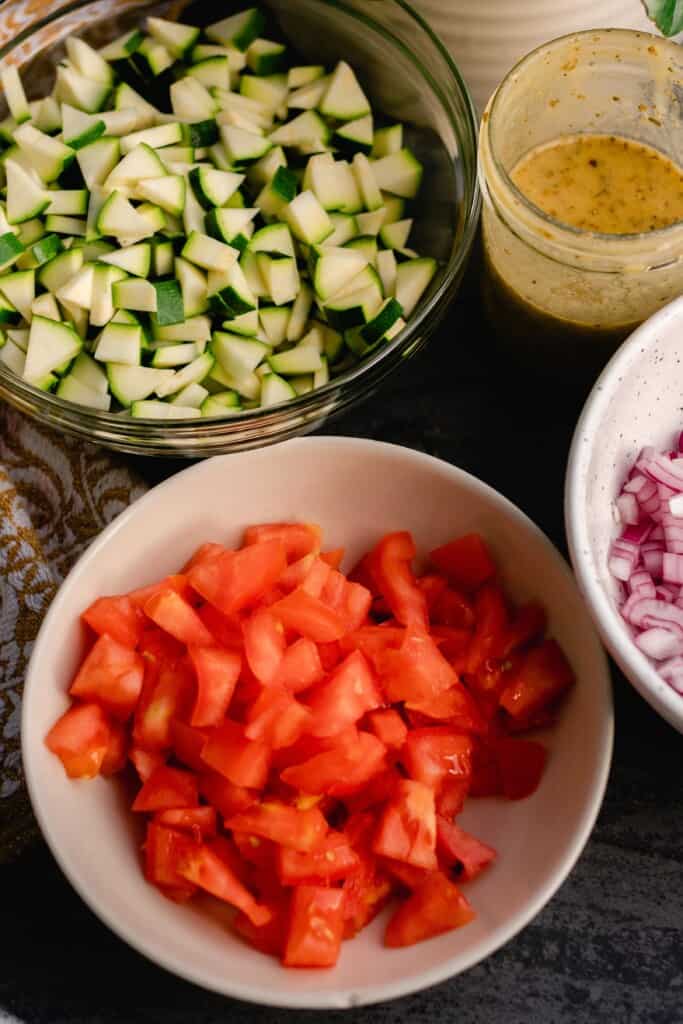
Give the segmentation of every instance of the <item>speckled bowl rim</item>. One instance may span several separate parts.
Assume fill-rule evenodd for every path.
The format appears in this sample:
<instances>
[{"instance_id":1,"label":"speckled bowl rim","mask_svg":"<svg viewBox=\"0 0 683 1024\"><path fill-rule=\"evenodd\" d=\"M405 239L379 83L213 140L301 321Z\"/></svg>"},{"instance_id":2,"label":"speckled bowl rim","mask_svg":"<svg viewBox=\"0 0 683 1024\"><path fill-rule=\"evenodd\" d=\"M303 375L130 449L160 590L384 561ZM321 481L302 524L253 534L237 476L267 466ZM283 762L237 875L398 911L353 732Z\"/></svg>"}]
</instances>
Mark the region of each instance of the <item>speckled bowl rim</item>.
<instances>
[{"instance_id":1,"label":"speckled bowl rim","mask_svg":"<svg viewBox=\"0 0 683 1024\"><path fill-rule=\"evenodd\" d=\"M631 334L607 365L596 382L585 404L575 430L569 456L565 481L565 526L570 556L580 590L606 647L631 684L656 711L679 732L683 733L683 697L675 692L660 676L649 660L635 645L600 577L589 535L590 510L588 500L589 474L595 444L604 442L601 428L613 399L618 392L623 379L637 364L647 358L651 346L659 341L661 328L673 321L679 321L683 337L683 295L657 312Z\"/></svg>"}]
</instances>

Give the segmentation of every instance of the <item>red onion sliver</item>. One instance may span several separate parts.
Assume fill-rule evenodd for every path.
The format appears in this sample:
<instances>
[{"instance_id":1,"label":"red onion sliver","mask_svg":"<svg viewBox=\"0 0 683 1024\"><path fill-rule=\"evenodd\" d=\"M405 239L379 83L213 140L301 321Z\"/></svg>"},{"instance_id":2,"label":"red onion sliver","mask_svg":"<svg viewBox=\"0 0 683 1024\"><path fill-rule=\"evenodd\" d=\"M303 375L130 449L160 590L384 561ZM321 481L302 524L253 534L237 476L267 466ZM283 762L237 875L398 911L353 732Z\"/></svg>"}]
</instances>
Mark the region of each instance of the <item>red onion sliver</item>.
<instances>
[{"instance_id":1,"label":"red onion sliver","mask_svg":"<svg viewBox=\"0 0 683 1024\"><path fill-rule=\"evenodd\" d=\"M655 660L661 661L676 656L683 655L683 633L677 634L665 628L656 627L644 631L635 638L635 644L642 652Z\"/></svg>"},{"instance_id":2,"label":"red onion sliver","mask_svg":"<svg viewBox=\"0 0 683 1024\"><path fill-rule=\"evenodd\" d=\"M683 695L683 656L672 657L669 661L663 663L658 666L659 673L666 682L678 693Z\"/></svg>"},{"instance_id":3,"label":"red onion sliver","mask_svg":"<svg viewBox=\"0 0 683 1024\"><path fill-rule=\"evenodd\" d=\"M638 503L634 495L626 493L622 493L617 499L616 503L621 522L626 525L637 525L640 519L640 511Z\"/></svg>"}]
</instances>

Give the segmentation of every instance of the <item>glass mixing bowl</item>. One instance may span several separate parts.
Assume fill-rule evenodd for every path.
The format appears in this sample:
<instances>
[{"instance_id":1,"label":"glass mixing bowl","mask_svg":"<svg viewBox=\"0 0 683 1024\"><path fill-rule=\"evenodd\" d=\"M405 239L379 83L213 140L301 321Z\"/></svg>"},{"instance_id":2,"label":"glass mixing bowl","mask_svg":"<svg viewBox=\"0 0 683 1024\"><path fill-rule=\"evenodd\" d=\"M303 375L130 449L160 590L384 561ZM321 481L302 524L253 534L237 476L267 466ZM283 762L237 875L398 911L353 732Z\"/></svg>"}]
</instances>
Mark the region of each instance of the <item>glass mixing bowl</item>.
<instances>
[{"instance_id":1,"label":"glass mixing bowl","mask_svg":"<svg viewBox=\"0 0 683 1024\"><path fill-rule=\"evenodd\" d=\"M199 457L257 447L309 432L326 418L369 396L389 373L425 345L459 286L476 229L481 204L476 177L477 121L467 87L443 46L425 23L403 0L264 0L267 7L303 60L331 63L344 58L358 70L376 109L407 124L407 142L425 166L424 187L415 209L414 243L419 252L439 258L440 269L427 295L404 329L395 339L323 387L272 409L247 411L230 418L170 421L134 419L124 414L95 412L31 387L0 364L0 396L25 413L57 429L118 450L136 454ZM185 0L152 4L143 0L98 0L65 4L62 0L5 0L0 9L0 67L18 65L30 100L51 90L56 62L64 56L63 39L72 33L99 47L141 21L148 13L204 25L246 6L246 1L221 5L220 12L211 0L189 3Z\"/></svg>"}]
</instances>

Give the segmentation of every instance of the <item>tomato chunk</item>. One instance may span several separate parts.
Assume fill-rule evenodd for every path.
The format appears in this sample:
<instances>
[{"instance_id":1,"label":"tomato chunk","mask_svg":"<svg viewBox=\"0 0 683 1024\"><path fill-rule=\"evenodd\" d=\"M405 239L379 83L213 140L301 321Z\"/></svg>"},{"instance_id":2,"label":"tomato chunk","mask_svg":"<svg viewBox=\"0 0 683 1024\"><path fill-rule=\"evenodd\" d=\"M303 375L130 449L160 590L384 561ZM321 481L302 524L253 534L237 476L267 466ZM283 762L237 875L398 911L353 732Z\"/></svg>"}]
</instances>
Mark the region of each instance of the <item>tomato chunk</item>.
<instances>
[{"instance_id":1,"label":"tomato chunk","mask_svg":"<svg viewBox=\"0 0 683 1024\"><path fill-rule=\"evenodd\" d=\"M397 532L384 537L374 549L371 556L372 577L379 591L386 601L394 617L405 626L418 632L426 632L428 627L427 603L424 595L418 586L411 568L411 563L416 554L415 544L410 534L406 532Z\"/></svg>"},{"instance_id":2,"label":"tomato chunk","mask_svg":"<svg viewBox=\"0 0 683 1024\"><path fill-rule=\"evenodd\" d=\"M404 779L398 783L394 797L388 803L381 818L373 845L373 850L377 854L430 870L436 869L436 816L434 792L421 782Z\"/></svg>"},{"instance_id":3,"label":"tomato chunk","mask_svg":"<svg viewBox=\"0 0 683 1024\"><path fill-rule=\"evenodd\" d=\"M334 796L343 796L360 788L384 768L386 748L375 736L361 731L354 737L346 737L330 749L322 752L303 762L285 769L281 774L282 780L293 787L312 794L328 794Z\"/></svg>"},{"instance_id":4,"label":"tomato chunk","mask_svg":"<svg viewBox=\"0 0 683 1024\"><path fill-rule=\"evenodd\" d=\"M101 775L111 776L122 771L127 764L128 756L128 734L123 725L117 722L109 722L110 732L108 746L100 768Z\"/></svg>"},{"instance_id":5,"label":"tomato chunk","mask_svg":"<svg viewBox=\"0 0 683 1024\"><path fill-rule=\"evenodd\" d=\"M274 750L291 746L310 728L311 712L294 698L284 687L274 685L265 687L248 712L246 718L245 734L248 739L261 741Z\"/></svg>"},{"instance_id":6,"label":"tomato chunk","mask_svg":"<svg viewBox=\"0 0 683 1024\"><path fill-rule=\"evenodd\" d=\"M492 863L496 856L496 851L462 829L456 824L437 814L437 852L440 862L448 868L458 867L460 880L467 881L472 880L485 868Z\"/></svg>"},{"instance_id":7,"label":"tomato chunk","mask_svg":"<svg viewBox=\"0 0 683 1024\"><path fill-rule=\"evenodd\" d=\"M474 745L470 736L453 732L447 726L411 730L401 753L401 759L407 771L412 778L436 790L446 777L468 777L471 773L471 756Z\"/></svg>"},{"instance_id":8,"label":"tomato chunk","mask_svg":"<svg viewBox=\"0 0 683 1024\"><path fill-rule=\"evenodd\" d=\"M322 530L317 524L301 523L274 523L248 527L245 531L243 540L244 544L248 546L274 540L281 541L285 550L288 562L295 561L312 552L317 553L320 549L322 541Z\"/></svg>"},{"instance_id":9,"label":"tomato chunk","mask_svg":"<svg viewBox=\"0 0 683 1024\"><path fill-rule=\"evenodd\" d=\"M191 605L181 596L174 591L168 590L156 594L148 599L144 606L145 614L161 628L181 642L188 645L203 646L211 646L214 642L214 638Z\"/></svg>"},{"instance_id":10,"label":"tomato chunk","mask_svg":"<svg viewBox=\"0 0 683 1024\"><path fill-rule=\"evenodd\" d=\"M127 595L98 598L82 615L83 621L99 635L107 634L118 643L125 647L136 648L141 639L144 626L144 617L140 614L140 610Z\"/></svg>"},{"instance_id":11,"label":"tomato chunk","mask_svg":"<svg viewBox=\"0 0 683 1024\"><path fill-rule=\"evenodd\" d=\"M466 658L466 672L474 673L503 645L508 626L508 611L503 593L496 584L487 584L480 589L475 599L476 626Z\"/></svg>"},{"instance_id":12,"label":"tomato chunk","mask_svg":"<svg viewBox=\"0 0 683 1024\"><path fill-rule=\"evenodd\" d=\"M496 567L486 544L479 534L473 533L454 540L430 552L430 560L455 585L469 591L477 590L481 585L494 577L496 573Z\"/></svg>"},{"instance_id":13,"label":"tomato chunk","mask_svg":"<svg viewBox=\"0 0 683 1024\"><path fill-rule=\"evenodd\" d=\"M504 691L500 699L500 706L516 720L527 718L546 707L564 694L574 684L574 674L559 645L552 639L532 649L527 653L517 672Z\"/></svg>"},{"instance_id":14,"label":"tomato chunk","mask_svg":"<svg viewBox=\"0 0 683 1024\"><path fill-rule=\"evenodd\" d=\"M380 682L389 701L423 701L432 699L457 683L458 677L453 669L440 652L433 639L425 634L407 632L399 649L386 649L377 656L376 662L380 676Z\"/></svg>"},{"instance_id":15,"label":"tomato chunk","mask_svg":"<svg viewBox=\"0 0 683 1024\"><path fill-rule=\"evenodd\" d=\"M261 742L249 740L245 734L244 727L227 719L223 724L210 730L201 755L204 762L230 780L234 785L242 787L260 789L264 786L267 779L271 755L270 748Z\"/></svg>"},{"instance_id":16,"label":"tomato chunk","mask_svg":"<svg viewBox=\"0 0 683 1024\"><path fill-rule=\"evenodd\" d=\"M290 895L287 891L285 896L280 895L278 901L271 901L264 904L271 915L270 920L263 925L257 926L241 911L236 914L234 921L234 926L239 935L243 937L251 946L263 953L280 958L283 954L289 922L290 910Z\"/></svg>"},{"instance_id":17,"label":"tomato chunk","mask_svg":"<svg viewBox=\"0 0 683 1024\"><path fill-rule=\"evenodd\" d=\"M243 832L259 836L294 850L309 852L320 845L327 830L327 824L325 818L317 807L302 810L274 801L267 801L256 805L226 820L225 826L235 832Z\"/></svg>"},{"instance_id":18,"label":"tomato chunk","mask_svg":"<svg viewBox=\"0 0 683 1024\"><path fill-rule=\"evenodd\" d=\"M141 788L132 806L133 811L142 812L151 812L196 806L198 802L198 794L196 778L191 773L165 765L157 767Z\"/></svg>"},{"instance_id":19,"label":"tomato chunk","mask_svg":"<svg viewBox=\"0 0 683 1024\"><path fill-rule=\"evenodd\" d=\"M129 757L141 781L144 782L149 778L157 767L165 763L164 756L157 752L148 751L141 747L131 746L129 753Z\"/></svg>"},{"instance_id":20,"label":"tomato chunk","mask_svg":"<svg viewBox=\"0 0 683 1024\"><path fill-rule=\"evenodd\" d=\"M62 715L48 733L45 740L46 747L60 759L69 778L93 778L99 774L108 750L110 739L110 728L104 713L99 705L88 703L74 705Z\"/></svg>"},{"instance_id":21,"label":"tomato chunk","mask_svg":"<svg viewBox=\"0 0 683 1024\"><path fill-rule=\"evenodd\" d=\"M265 925L270 919L270 913L266 907L260 906L235 874L224 858L220 856L220 846L215 850L208 844L203 844L192 849L185 849L178 863L178 872L183 878L219 899L229 903L243 911L256 926Z\"/></svg>"},{"instance_id":22,"label":"tomato chunk","mask_svg":"<svg viewBox=\"0 0 683 1024\"><path fill-rule=\"evenodd\" d=\"M361 861L343 834L331 831L322 841L319 847L309 852L305 852L282 846L278 849L277 860L278 876L282 885L289 886L305 884L318 885L340 881L358 869Z\"/></svg>"},{"instance_id":23,"label":"tomato chunk","mask_svg":"<svg viewBox=\"0 0 683 1024\"><path fill-rule=\"evenodd\" d=\"M69 690L72 696L98 702L115 717L124 720L130 716L134 709L142 688L144 675L144 665L142 657L129 648L119 643L106 633L99 637L82 664Z\"/></svg>"},{"instance_id":24,"label":"tomato chunk","mask_svg":"<svg viewBox=\"0 0 683 1024\"><path fill-rule=\"evenodd\" d=\"M195 848L196 842L187 835L154 822L149 822L144 845L145 855L145 876L149 881L165 890L171 889L186 899L192 896L197 889L178 873L178 866L181 858Z\"/></svg>"},{"instance_id":25,"label":"tomato chunk","mask_svg":"<svg viewBox=\"0 0 683 1024\"><path fill-rule=\"evenodd\" d=\"M374 679L374 675L364 655L359 651L354 651L335 669L327 681L321 683L310 693L307 703L313 715L313 720L309 731L315 736L331 736L354 724L367 712L377 707L383 702Z\"/></svg>"},{"instance_id":26,"label":"tomato chunk","mask_svg":"<svg viewBox=\"0 0 683 1024\"><path fill-rule=\"evenodd\" d=\"M136 743L152 750L166 749L171 746L171 723L175 717L183 718L190 704L194 687L193 673L187 664L181 662L174 666L163 664L158 668L146 669L146 677L143 691L135 712L133 731L133 736Z\"/></svg>"},{"instance_id":27,"label":"tomato chunk","mask_svg":"<svg viewBox=\"0 0 683 1024\"><path fill-rule=\"evenodd\" d=\"M271 609L262 607L254 611L243 623L244 647L248 664L255 677L265 685L271 684L275 678L281 665L286 646L283 626Z\"/></svg>"},{"instance_id":28,"label":"tomato chunk","mask_svg":"<svg viewBox=\"0 0 683 1024\"><path fill-rule=\"evenodd\" d=\"M197 693L190 721L191 726L204 727L218 725L227 713L241 669L242 661L238 653L207 646L189 646L188 652L196 674L197 684Z\"/></svg>"},{"instance_id":29,"label":"tomato chunk","mask_svg":"<svg viewBox=\"0 0 683 1024\"><path fill-rule=\"evenodd\" d=\"M427 877L396 910L388 923L384 938L385 944L392 948L408 946L465 925L474 920L475 914L467 900L457 887L440 872L436 871Z\"/></svg>"},{"instance_id":30,"label":"tomato chunk","mask_svg":"<svg viewBox=\"0 0 683 1024\"><path fill-rule=\"evenodd\" d=\"M252 545L236 552L229 552L193 567L187 575L193 589L225 615L231 615L253 604L274 585L286 567L286 549L281 539L277 538Z\"/></svg>"},{"instance_id":31,"label":"tomato chunk","mask_svg":"<svg viewBox=\"0 0 683 1024\"><path fill-rule=\"evenodd\" d=\"M399 712L394 709L382 709L371 711L368 717L369 726L372 731L386 747L402 748L408 734L408 729Z\"/></svg>"},{"instance_id":32,"label":"tomato chunk","mask_svg":"<svg viewBox=\"0 0 683 1024\"><path fill-rule=\"evenodd\" d=\"M342 637L347 630L343 617L322 601L306 592L300 587L271 606L271 610L285 627L317 643L331 642Z\"/></svg>"},{"instance_id":33,"label":"tomato chunk","mask_svg":"<svg viewBox=\"0 0 683 1024\"><path fill-rule=\"evenodd\" d=\"M194 806L196 807L177 808L162 810L155 815L155 820L159 825L170 828L174 828L191 834L196 837L206 836L213 837L216 833L216 812L214 808L209 806Z\"/></svg>"},{"instance_id":34,"label":"tomato chunk","mask_svg":"<svg viewBox=\"0 0 683 1024\"><path fill-rule=\"evenodd\" d=\"M199 775L198 782L199 790L202 795L224 818L228 818L252 805L258 798L258 791L235 785L218 772L206 771Z\"/></svg>"},{"instance_id":35,"label":"tomato chunk","mask_svg":"<svg viewBox=\"0 0 683 1024\"><path fill-rule=\"evenodd\" d=\"M318 648L312 640L302 637L296 641L285 650L278 672L273 682L282 686L294 693L307 689L322 679L324 672Z\"/></svg>"},{"instance_id":36,"label":"tomato chunk","mask_svg":"<svg viewBox=\"0 0 683 1024\"><path fill-rule=\"evenodd\" d=\"M289 925L282 962L289 967L330 967L336 964L340 951L344 925L344 890L317 886L301 885L294 890L291 907Z\"/></svg>"},{"instance_id":37,"label":"tomato chunk","mask_svg":"<svg viewBox=\"0 0 683 1024\"><path fill-rule=\"evenodd\" d=\"M528 797L537 789L542 777L547 759L547 750L543 745L535 741L512 738L504 738L497 741L495 748L498 761L503 793L509 799L516 800Z\"/></svg>"}]
</instances>

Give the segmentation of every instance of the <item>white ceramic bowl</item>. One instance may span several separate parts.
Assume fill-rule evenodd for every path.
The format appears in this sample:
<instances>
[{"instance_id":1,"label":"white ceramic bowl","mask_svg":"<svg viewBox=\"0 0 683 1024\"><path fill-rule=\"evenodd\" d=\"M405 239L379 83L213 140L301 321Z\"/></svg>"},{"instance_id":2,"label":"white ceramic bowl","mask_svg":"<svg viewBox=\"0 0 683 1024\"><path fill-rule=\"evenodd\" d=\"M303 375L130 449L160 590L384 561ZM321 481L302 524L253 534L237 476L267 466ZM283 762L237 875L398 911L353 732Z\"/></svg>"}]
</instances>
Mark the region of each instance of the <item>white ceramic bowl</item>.
<instances>
[{"instance_id":1,"label":"white ceramic bowl","mask_svg":"<svg viewBox=\"0 0 683 1024\"><path fill-rule=\"evenodd\" d=\"M207 988L253 1002L290 1007L345 1007L381 1001L422 989L470 967L506 942L539 912L571 870L588 837L601 804L611 757L613 719L606 659L566 564L542 533L501 495L454 467L411 450L364 440L314 437L248 453L215 458L192 467L159 486L121 515L89 549L64 583L50 609L37 640L27 676L22 721L23 756L30 795L41 828L67 878L101 919L136 949L173 972ZM552 753L544 780L533 797L525 801L472 800L461 821L501 853L495 866L467 889L479 917L468 927L410 948L390 951L382 946L384 915L344 947L336 969L291 971L246 947L227 930L223 910L173 905L146 883L139 868L136 830L122 793L112 781L70 782L42 742L47 730L67 705L66 690L83 648L78 615L98 594L125 591L177 569L201 541L237 541L246 523L301 518L321 522L330 546L345 546L347 567L387 530L406 528L413 531L423 552L463 531L479 530L490 542L514 597L542 599L549 611L552 630L565 649L579 678L555 730L546 737Z\"/></svg>"},{"instance_id":2,"label":"white ceramic bowl","mask_svg":"<svg viewBox=\"0 0 683 1024\"><path fill-rule=\"evenodd\" d=\"M633 644L631 631L618 612L617 586L607 569L608 549L620 530L614 515L614 502L636 455L645 444L666 449L683 426L683 297L663 308L636 330L617 352L594 385L578 423L570 453L566 480L565 519L570 552L577 579L604 642L628 679L652 707L678 730L683 733L683 698L661 679L650 660Z\"/></svg>"}]
</instances>

